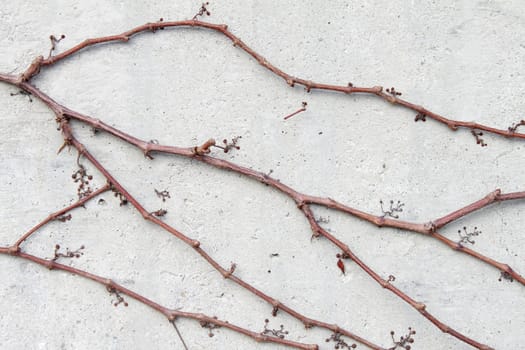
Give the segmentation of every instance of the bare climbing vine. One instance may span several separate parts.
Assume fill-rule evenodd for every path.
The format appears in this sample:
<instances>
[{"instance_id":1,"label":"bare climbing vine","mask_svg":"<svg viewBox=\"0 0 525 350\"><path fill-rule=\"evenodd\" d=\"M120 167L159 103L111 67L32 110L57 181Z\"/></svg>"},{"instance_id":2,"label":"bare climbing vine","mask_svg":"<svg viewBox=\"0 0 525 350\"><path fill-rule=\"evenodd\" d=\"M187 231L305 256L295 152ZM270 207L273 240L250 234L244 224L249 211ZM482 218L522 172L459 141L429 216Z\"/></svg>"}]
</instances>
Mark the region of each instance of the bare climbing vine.
<instances>
[{"instance_id":1,"label":"bare climbing vine","mask_svg":"<svg viewBox=\"0 0 525 350\"><path fill-rule=\"evenodd\" d=\"M525 192L502 193L498 188L478 200L437 219L422 223L399 220L405 204L391 199L387 207L380 201L382 215L367 213L333 199L300 192L270 176L273 170L266 174L218 157L216 147L226 153L233 150L239 151L241 135L217 143L212 137L200 144L185 147L160 144L157 140L144 141L100 120L73 110L59 103L38 88L33 80L43 70L51 66L59 65L61 61L93 46L103 43L128 42L135 34L179 27L195 27L211 30L223 35L272 73L281 78L291 87L301 85L308 91L325 90L347 94L369 95L417 112L415 122L431 120L447 126L453 131L461 128L469 130L478 145L487 146L482 137L485 133L517 140L525 138L520 127L525 125L524 119L504 129L481 124L450 119L401 98L402 94L393 87L385 89L381 86L359 87L351 83L344 85L321 84L290 75L276 67L238 38L226 25L206 22L201 19L211 15L207 1L190 20L168 21L163 18L156 22L145 24L119 34L86 40L58 54L54 54L58 45L66 36L50 36L51 46L47 57L37 56L24 72L18 75L0 73L0 81L15 87L20 91L10 95L26 95L31 103L36 98L46 105L55 115L57 125L64 142L59 152L67 147L78 151L76 171L70 176L78 186L76 202L52 214L24 234L12 245L0 247L0 253L33 262L54 270L60 270L75 274L104 286L112 298L111 304L128 306L131 299L150 307L165 316L173 325L185 348L187 347L175 323L178 318L194 319L213 337L225 329L247 336L258 342L269 342L299 349L318 349L323 339L314 345L288 339L289 333L282 324L276 329L268 327L270 320L265 317L263 332L253 331L214 316L168 308L111 280L94 274L88 271L60 263L67 258L79 258L86 253L83 245L76 250L63 250L59 244L55 245L54 258L43 258L27 253L22 245L38 230L52 221L66 222L72 219L70 212L110 190L122 206L129 203L142 217L189 246L225 279L240 286L271 306L271 316L277 316L278 312L286 313L303 324L306 329L314 327L325 329L330 334L324 343L333 343L334 349L355 349L358 343L367 348L382 350L387 349L349 329L345 329L328 320L314 319L269 295L237 274L235 262L228 267L222 267L198 241L161 220L167 213L166 209L147 210L139 201L136 193L131 193L81 141L73 121L91 128L96 133L102 132L125 141L139 150L152 161L154 153L177 157L184 157L261 182L294 201L311 228L313 237L323 238L330 242L338 252L336 266L344 277L347 273L346 260L365 272L371 279L405 303L438 329L475 348L486 350L493 348L470 337L466 325L456 325L461 331L454 329L428 310L425 304L414 299L393 283L397 279L391 274L384 277L361 259L347 244L323 227L329 221L321 217L316 218L312 210L313 206L325 207L357 218L379 227L390 227L427 236L498 270L500 274L499 280L515 281L525 286L525 278L509 266L466 247L465 243L475 244L473 238L481 233L475 226L473 230L458 230L459 241L454 241L439 232L448 224L498 202L525 199ZM390 333L393 346L388 350L413 349L415 330L408 326L408 333L396 339L394 331ZM92 177L80 159L94 167L106 179L106 184L98 189L92 189ZM169 191L155 189L155 195L163 202L171 198ZM283 118L288 119L306 110L307 103L302 101L302 107ZM272 257L279 257L279 253L272 253ZM101 206L106 200L98 199Z\"/></svg>"}]
</instances>

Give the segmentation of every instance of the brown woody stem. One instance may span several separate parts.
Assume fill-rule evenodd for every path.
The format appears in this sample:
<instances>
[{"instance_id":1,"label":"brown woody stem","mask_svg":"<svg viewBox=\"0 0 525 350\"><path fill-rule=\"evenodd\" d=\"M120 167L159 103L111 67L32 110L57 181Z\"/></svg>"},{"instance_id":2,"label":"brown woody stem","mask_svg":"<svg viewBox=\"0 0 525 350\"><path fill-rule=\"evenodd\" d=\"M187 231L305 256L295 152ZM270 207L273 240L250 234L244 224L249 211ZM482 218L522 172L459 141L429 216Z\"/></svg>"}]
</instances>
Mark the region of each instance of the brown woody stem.
<instances>
[{"instance_id":1,"label":"brown woody stem","mask_svg":"<svg viewBox=\"0 0 525 350\"><path fill-rule=\"evenodd\" d=\"M84 205L85 203L110 189L110 185L106 184L101 188L83 197L76 202L56 212L51 214L45 219L39 223L26 233L18 239L14 245L9 248L14 251L18 251L21 244L33 234L48 223L55 220L59 217L65 214L74 209Z\"/></svg>"},{"instance_id":2,"label":"brown woody stem","mask_svg":"<svg viewBox=\"0 0 525 350\"><path fill-rule=\"evenodd\" d=\"M459 249L447 242L445 237L432 233L448 224L473 212L481 209L496 202L525 199L525 192L501 193L501 190L497 189L478 201L459 209L441 218L423 223L410 222L372 214L343 204L333 199L314 196L301 193L264 173L247 168L228 161L203 154L199 155L196 151L197 147L176 147L149 143L131 136L117 129L88 116L68 109L67 116L103 130L139 148L145 153L157 152L177 155L196 159L202 162L224 170L232 171L247 176L272 187L287 195L297 203L312 204L322 206L343 212L369 222L379 227L388 227L420 233L437 239L454 249L472 256L498 269L502 272L509 272L513 278L525 285L525 279L519 274L504 263L500 263L470 249ZM54 110L64 110L62 106L55 102L49 107ZM31 92L38 97L43 93L32 86ZM46 100L51 99L46 96Z\"/></svg>"},{"instance_id":3,"label":"brown woody stem","mask_svg":"<svg viewBox=\"0 0 525 350\"><path fill-rule=\"evenodd\" d=\"M387 280L384 279L353 253L348 246L321 227L316 220L309 205L305 204L300 206L300 208L309 222L314 235L320 235L326 238L339 248L345 255L345 256L353 261L380 285L393 293L411 306L431 322L443 332L447 333L468 344L478 349L487 350L494 350L494 349L484 344L478 342L453 329L441 321L426 310L426 305L416 301L396 287Z\"/></svg>"},{"instance_id":4,"label":"brown woody stem","mask_svg":"<svg viewBox=\"0 0 525 350\"><path fill-rule=\"evenodd\" d=\"M272 308L281 310L299 320L308 328L315 326L338 332L375 350L384 350L383 348L347 330L340 328L339 326L309 318L303 315L254 287L245 281L233 275L233 270L224 268L205 251L200 246L200 242L190 238L150 213L109 173L105 167L101 165L98 161L74 136L68 121L64 119L61 123L61 129L65 139L74 147L103 174L111 185L127 199L141 214L146 219L161 227L190 246L225 278L229 279L272 305Z\"/></svg>"},{"instance_id":5,"label":"brown woody stem","mask_svg":"<svg viewBox=\"0 0 525 350\"><path fill-rule=\"evenodd\" d=\"M414 223L377 216L344 205L332 199L305 195L298 192L266 174L249 169L224 160L204 155L200 155L195 151L195 147L184 148L167 146L149 143L136 138L92 118L65 108L25 81L22 85L27 88L32 94L40 98L55 111L64 111L64 116L82 121L116 136L142 149L145 153L160 152L180 155L193 158L222 169L238 172L275 188L294 199L299 204L311 204L320 205L344 212L370 222L380 227L385 226L408 230L429 235L447 244L452 248L468 254L499 269L503 272L507 272L521 283L525 285L525 280L507 265L495 261L467 248L458 249L443 237L435 232L435 225ZM148 212L123 188L117 188L139 210L145 219L152 221L195 248L199 247L198 241L192 240L163 222ZM113 185L118 182L85 150L83 145L74 139L66 118L62 123L62 128L66 140L72 143L82 155L86 156ZM494 202L494 200L483 199L455 212L437 221L443 226L448 223ZM444 332L455 336L471 345L478 344L480 349L488 348L484 345L476 342L440 322L427 312L419 312ZM499 201L525 198L525 192L518 192L508 194L498 195ZM419 310L419 304L405 295L394 292L391 288L386 287L412 306ZM385 281L371 270L363 268L364 264L357 264L383 286ZM228 271L225 269L215 267L220 271ZM339 246L336 241L330 240L335 244ZM328 238L333 236L323 235ZM257 292L253 293L260 296Z\"/></svg>"},{"instance_id":6,"label":"brown woody stem","mask_svg":"<svg viewBox=\"0 0 525 350\"><path fill-rule=\"evenodd\" d=\"M148 23L117 35L88 39L64 52L46 59L40 56L33 61L26 71L19 75L0 74L0 80L18 87L42 100L57 115L66 143L72 145L96 167L108 179L109 184L88 196L50 216L25 234L12 247L0 248L0 253L15 255L49 267L76 273L111 287L152 307L170 317L187 317L229 328L252 337L259 341L275 341L263 339L265 336L242 329L224 322L198 314L180 313L165 308L113 282L80 270L33 256L20 251L20 244L41 227L61 215L81 205L95 196L114 187L148 220L156 224L194 248L195 251L226 278L231 280L268 302L276 309L282 310L303 322L307 327L318 326L343 334L374 349L381 348L350 332L333 325L305 317L255 288L233 274L233 269L224 269L200 247L200 242L186 236L148 212L85 148L73 135L68 119L75 119L107 132L139 148L147 155L154 151L193 158L218 168L239 173L279 190L294 200L309 222L314 235L325 237L341 250L382 287L389 290L410 305L441 330L479 349L492 349L471 339L444 324L427 311L425 305L414 300L380 276L362 261L342 242L322 228L315 220L311 209L311 205L318 205L340 211L367 221L379 227L389 227L421 233L438 240L452 248L493 266L525 285L525 279L506 264L498 262L443 236L437 230L458 219L496 202L525 198L525 192L503 193L498 189L481 199L438 219L423 224L393 219L364 212L340 203L332 199L312 196L298 192L268 175L207 155L215 142L212 138L200 146L192 147L179 147L160 145L144 141L123 132L101 121L74 111L60 104L31 84L32 77L38 75L42 67L50 66L90 46L108 42L127 41L136 34L171 27L200 27L220 32L271 72L282 78L289 86L302 85L308 92L313 89L328 90L349 94L358 93L374 95L390 103L399 105L417 112L421 118L429 117L453 130L460 128L483 131L510 138L525 138L525 134L516 132L516 128L503 130L476 123L452 120L430 111L423 107L399 98L397 94L383 91L381 86L367 87L343 86L318 83L291 76L270 63L229 31L227 25L206 23L195 19L183 21ZM310 349L317 347L302 344L299 348ZM291 114L287 118L304 111L304 108Z\"/></svg>"},{"instance_id":7,"label":"brown woody stem","mask_svg":"<svg viewBox=\"0 0 525 350\"><path fill-rule=\"evenodd\" d=\"M132 36L144 32L152 32L171 27L196 27L209 29L221 33L232 41L234 46L239 47L252 57L261 65L284 80L290 86L300 85L304 86L307 92L315 89L333 91L348 94L360 93L374 95L390 103L402 106L445 125L454 131L461 127L471 130L478 130L510 138L525 138L525 134L506 129L499 129L481 124L450 119L433 112L421 106L402 99L385 91L382 86L364 87L359 87L349 84L345 86L317 83L290 75L270 63L266 59L251 48L229 30L226 24L213 24L195 19L181 21L160 21L152 23L147 23L117 35L88 39L61 53L44 59L40 55L20 77L16 77L17 82L24 82L29 80L40 71L41 67L49 66L73 55L79 51L94 45L111 42L128 42ZM0 75L0 80L6 81L6 75Z\"/></svg>"},{"instance_id":8,"label":"brown woody stem","mask_svg":"<svg viewBox=\"0 0 525 350\"><path fill-rule=\"evenodd\" d=\"M193 319L200 322L201 324L205 323L215 325L223 328L227 328L236 332L252 338L258 342L263 342L274 343L298 349L309 350L318 350L317 344L306 344L261 334L213 317L200 313L185 312L180 310L174 310L163 306L111 280L68 265L64 265L52 260L45 259L20 251L14 253L10 252L8 247L0 247L0 254L11 254L23 259L28 260L52 270L63 270L82 277L96 282L105 286L108 290L117 291L157 311L166 316L168 320L173 321L177 318L184 318Z\"/></svg>"}]
</instances>

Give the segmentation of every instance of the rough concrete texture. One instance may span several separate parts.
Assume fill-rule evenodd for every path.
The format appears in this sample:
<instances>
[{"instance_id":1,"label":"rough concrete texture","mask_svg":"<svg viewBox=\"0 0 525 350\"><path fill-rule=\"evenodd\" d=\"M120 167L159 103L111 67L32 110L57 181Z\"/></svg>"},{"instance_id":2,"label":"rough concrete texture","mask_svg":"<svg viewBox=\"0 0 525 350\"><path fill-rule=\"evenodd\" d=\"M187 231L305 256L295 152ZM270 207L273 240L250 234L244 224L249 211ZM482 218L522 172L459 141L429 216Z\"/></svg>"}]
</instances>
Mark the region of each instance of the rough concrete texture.
<instances>
[{"instance_id":1,"label":"rough concrete texture","mask_svg":"<svg viewBox=\"0 0 525 350\"><path fill-rule=\"evenodd\" d=\"M45 71L33 81L39 88L70 108L101 119L140 138L181 146L194 146L213 136L220 140L242 135L240 151L214 155L267 173L300 191L337 200L380 215L379 199L404 201L403 219L425 223L470 203L499 187L505 192L524 191L523 172L525 165L522 141L483 135L488 147L479 147L468 130L452 131L432 121L414 123L414 113L371 97L292 89L219 34L201 29L183 28L139 35L126 44L103 45L85 51ZM454 119L480 122L504 129L525 116L525 6L522 1L277 1L212 1L208 21L228 24L231 31L275 65L296 76L326 83L395 86L407 99ZM257 182L186 159L158 155L152 162L127 144L105 134L93 135L90 129L77 124L78 136L109 170L150 210L168 209L165 221L201 242L203 247L225 267L235 261L239 277L310 317L338 324L388 348L392 346L390 330L401 336L410 325L418 331L412 349L471 349L440 331L401 300L383 289L353 263L347 263L344 277L336 265L338 251L324 239L312 239L308 223L290 199ZM130 206L122 206L108 193L104 205L94 201L73 212L71 222L46 225L22 249L49 258L56 243L68 248L86 247L84 256L67 263L112 279L164 305L212 315L260 332L267 317L271 328L286 327L289 339L319 344L321 349L334 349L327 331L310 329L282 313L272 319L269 305L222 277L188 247L169 234L147 222ZM525 342L525 296L522 284L498 281L499 271L422 235L393 229L380 228L330 210L315 207L315 215L329 220L323 226L346 242L351 249L382 276L395 275L395 285L420 302L444 322L471 337L499 349L519 349ZM132 300L129 307L113 307L107 291L101 286L68 273L52 271L10 256L0 256L0 348L5 349L182 349L181 341L163 316ZM40 101L29 102L26 96L9 96L17 89L0 83L1 122L0 137L0 245L8 245L50 213L76 200L76 186L70 175L76 170L75 151L56 153L62 142L51 112ZM0 72L21 72L38 54L48 54L50 34L68 36L57 48L61 52L84 39L118 33L149 21L190 19L200 6L198 1L163 1L135 2L93 1L3 1L0 7ZM482 230L473 248L525 274L523 201L493 205L446 227L442 232L455 241L462 226ZM213 338L194 321L180 320L178 326L190 349L278 349L226 330L216 330ZM307 101L309 110L285 122L282 117L300 107L302 101ZM167 189L172 196L164 204L153 191ZM93 186L101 186L105 180L83 160L95 177Z\"/></svg>"}]
</instances>

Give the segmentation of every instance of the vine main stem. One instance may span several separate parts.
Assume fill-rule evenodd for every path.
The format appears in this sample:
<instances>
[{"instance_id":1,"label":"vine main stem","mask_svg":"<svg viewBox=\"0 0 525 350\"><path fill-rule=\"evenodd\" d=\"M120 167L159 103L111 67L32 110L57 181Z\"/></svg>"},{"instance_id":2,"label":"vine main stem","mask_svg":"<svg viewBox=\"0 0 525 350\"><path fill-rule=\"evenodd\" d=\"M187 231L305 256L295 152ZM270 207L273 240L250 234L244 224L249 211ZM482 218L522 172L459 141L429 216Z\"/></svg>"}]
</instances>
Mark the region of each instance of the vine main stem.
<instances>
[{"instance_id":1,"label":"vine main stem","mask_svg":"<svg viewBox=\"0 0 525 350\"><path fill-rule=\"evenodd\" d=\"M18 87L38 97L54 111L60 123L66 142L70 143L98 169L118 191L128 199L146 219L160 226L191 246L226 278L230 279L272 304L275 310L283 310L302 321L307 327L315 325L329 329L337 333L342 333L375 349L380 348L353 334L338 327L304 317L275 300L233 275L233 265L229 270L222 267L201 248L199 242L184 235L145 210L138 201L108 173L106 169L97 161L73 135L68 120L72 118L88 124L99 130L103 130L140 148L148 158L155 152L169 153L192 158L222 169L236 172L255 179L284 193L293 199L310 223L314 236L322 235L343 251L346 257L351 259L384 288L388 289L413 307L445 333L449 333L464 342L480 349L492 349L487 346L471 339L449 327L427 312L425 305L417 302L382 278L357 257L345 244L326 231L316 222L311 209L311 205L320 205L353 215L381 227L386 226L421 233L437 239L452 248L472 256L499 269L525 285L525 279L507 265L491 259L448 239L437 231L449 223L495 202L525 198L525 192L518 192L503 194L498 189L480 200L436 220L422 224L392 219L367 213L340 203L330 198L316 197L300 193L265 174L207 155L214 141L193 147L179 147L159 145L144 141L127 134L101 121L71 110L55 101L29 82L44 67L53 65L90 46L108 42L129 41L132 36L147 31L155 32L168 27L200 27L220 32L271 72L282 78L289 86L302 85L309 92L313 89L327 90L349 94L358 93L375 95L390 103L399 105L417 112L416 121L428 117L453 129L466 128L472 131L479 130L510 138L525 138L525 134L516 132L516 128L499 129L476 123L459 121L446 118L423 107L399 98L399 94L393 90L384 92L382 86L366 87L357 87L350 84L346 86L323 84L295 77L286 73L270 63L229 31L227 25L207 23L194 19L182 21L147 23L120 34L86 40L60 54L46 58L40 56L35 59L25 72L19 75L0 74L0 80ZM0 249L0 253L20 254L19 245L40 227L36 227L18 240L14 247ZM51 215L47 220L52 220Z\"/></svg>"},{"instance_id":2,"label":"vine main stem","mask_svg":"<svg viewBox=\"0 0 525 350\"><path fill-rule=\"evenodd\" d=\"M333 331L335 333L340 333L375 350L385 350L385 349L364 338L337 325L324 322L309 318L303 315L279 301L271 297L240 278L234 275L235 265L233 265L228 269L224 268L215 260L200 246L200 242L185 235L163 221L147 210L126 190L92 154L88 151L84 145L77 140L73 134L71 127L67 119L62 119L60 126L66 142L78 150L79 154L85 157L104 176L114 189L124 196L140 213L145 220L151 221L190 246L203 258L221 274L225 279L229 279L252 293L272 305L273 309L272 314L275 316L278 310L282 310L303 323L307 329L315 326Z\"/></svg>"},{"instance_id":3,"label":"vine main stem","mask_svg":"<svg viewBox=\"0 0 525 350\"><path fill-rule=\"evenodd\" d=\"M155 152L175 154L196 159L219 168L243 174L275 188L293 198L300 208L305 205L321 205L344 212L370 222L380 227L385 226L408 230L424 234L438 239L455 249L466 253L494 266L516 278L519 282L524 283L524 279L507 265L499 263L459 244L452 245L446 238L436 232L436 224L432 221L424 224L414 223L377 216L344 205L330 198L323 198L302 194L266 174L249 169L224 160L206 155L212 143L206 142L207 147L176 147L155 144L138 139L106 124L101 121L71 110L61 105L28 82L22 82L18 85L40 98L55 111L61 123L65 139L94 164L113 185L119 184L96 159L89 154L83 145L74 138L69 124L68 119L73 118L118 137L125 141L138 147L148 156ZM399 290L390 288L384 284L385 280L368 268L361 262L360 266L375 280L415 308L423 315L443 331L450 334L463 341L480 349L492 349L487 346L469 338L442 323L429 313L418 303ZM438 225L443 226L448 223L496 201L521 199L525 197L525 192L502 194L498 191L497 195L491 194L491 200L481 200L463 210L458 210L438 220ZM154 222L196 249L210 263L209 257L199 247L200 243L189 238L166 224L144 209L133 197L130 193L120 186L118 190L139 210L146 220ZM223 276L228 276L228 270L221 267L216 263L216 267ZM362 338L349 332L344 334L361 343ZM265 295L269 303L280 305L282 304ZM311 324L305 316L302 320L306 325ZM323 327L328 324L319 321L318 326ZM256 295L263 296L262 292L251 291ZM337 246L341 248L340 244L330 239ZM328 329L340 329L336 326ZM323 234L320 227L318 234ZM352 253L353 259L358 258Z\"/></svg>"},{"instance_id":4,"label":"vine main stem","mask_svg":"<svg viewBox=\"0 0 525 350\"><path fill-rule=\"evenodd\" d=\"M127 42L135 35L145 32L154 32L172 27L193 27L209 29L221 33L232 41L233 45L240 48L252 57L261 65L284 80L290 86L301 85L309 92L314 89L353 94L357 93L374 95L392 104L398 105L411 110L417 113L416 120L430 118L442 124L455 131L459 128L465 128L471 130L479 130L509 138L525 138L525 134L517 132L513 128L500 129L477 123L449 119L422 106L400 98L398 93L389 90L385 92L383 86L363 87L354 86L350 82L347 86L319 83L293 76L276 67L260 54L250 47L228 29L228 24L215 24L194 19L179 21L162 21L147 23L119 34L88 39L61 53L47 58L42 57L33 63L37 66L22 78L28 80L43 67L52 65L75 54L80 51L91 46L111 42Z\"/></svg>"},{"instance_id":5,"label":"vine main stem","mask_svg":"<svg viewBox=\"0 0 525 350\"><path fill-rule=\"evenodd\" d=\"M185 318L197 320L202 324L208 324L223 328L227 328L236 332L252 338L258 342L274 343L298 349L307 350L318 350L317 344L306 344L276 337L266 335L252 331L223 320L200 313L195 313L172 309L163 306L117 283L110 279L105 278L78 268L58 263L53 260L45 259L20 251L20 250L15 253L11 252L8 247L0 247L0 254L10 254L43 266L51 270L62 270L82 277L93 281L103 285L112 293L118 292L138 301L143 304L148 306L166 316L170 322L174 322L176 318Z\"/></svg>"}]
</instances>

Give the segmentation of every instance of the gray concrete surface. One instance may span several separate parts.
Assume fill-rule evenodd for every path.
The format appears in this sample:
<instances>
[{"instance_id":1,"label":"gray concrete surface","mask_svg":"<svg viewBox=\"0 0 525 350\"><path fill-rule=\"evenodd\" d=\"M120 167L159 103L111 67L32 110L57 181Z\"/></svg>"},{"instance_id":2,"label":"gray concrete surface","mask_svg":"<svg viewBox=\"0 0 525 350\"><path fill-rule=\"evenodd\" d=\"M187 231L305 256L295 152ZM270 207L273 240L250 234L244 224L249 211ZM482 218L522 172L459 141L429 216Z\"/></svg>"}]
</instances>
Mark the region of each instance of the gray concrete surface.
<instances>
[{"instance_id":1,"label":"gray concrete surface","mask_svg":"<svg viewBox=\"0 0 525 350\"><path fill-rule=\"evenodd\" d=\"M290 88L219 34L197 29L179 29L138 36L126 44L104 45L84 52L40 74L35 85L69 107L101 119L136 136L182 146L195 145L213 136L218 139L242 136L240 151L218 156L271 174L300 191L337 199L360 209L380 214L379 200L400 200L407 204L402 219L425 222L465 205L500 187L505 192L525 190L523 142L487 136L488 147L480 148L468 131L453 132L431 121L414 123L414 113L365 96L348 96ZM525 5L520 1L446 1L329 1L212 1L210 22L227 23L232 31L275 65L292 74L315 81L345 84L394 86L406 98L452 118L489 124L504 129L525 116ZM109 170L149 209L167 208L166 221L197 240L224 266L236 262L238 276L309 316L338 324L387 347L392 346L389 331L401 335L410 326L418 330L413 349L470 349L453 338L439 331L407 305L380 287L350 262L344 277L336 266L336 250L324 240L311 240L308 224L290 200L260 184L182 158L159 156L151 162L131 147L106 135L93 136L88 128L78 127L79 136ZM46 225L23 249L51 258L55 243L72 248L85 244L85 256L68 263L113 279L165 305L210 314L260 332L268 316L273 328L284 324L293 340L318 343L322 349L333 349L333 343L324 343L329 333L318 329L305 331L300 323L281 313L278 318L270 318L271 307L223 278L184 244L143 220L131 207L120 207L112 195L104 195L105 206L93 202L74 212L71 222ZM452 327L498 349L520 349L525 342L525 288L516 283L498 282L499 272L424 236L392 229L379 229L350 217L316 207L315 214L330 220L324 226L343 240L381 276L396 275L395 284ZM131 300L129 307L113 307L105 288L67 273L55 272L11 257L0 256L0 348L5 349L182 349L173 328L162 316ZM7 245L53 211L75 201L75 152L55 154L62 142L51 113L42 103L11 95L16 89L0 83L0 161L0 244ZM3 1L0 7L0 72L22 71L36 55L48 53L50 34L67 36L57 49L63 50L86 38L118 33L149 21L190 19L201 4L196 1L152 1L148 2L94 1ZM454 240L460 227L477 227L482 231L473 248L525 273L523 233L525 202L498 204L462 219L442 231ZM178 325L190 349L275 349L221 329L212 338L195 322L181 320ZM302 101L308 101L308 111L283 123L282 117L298 108ZM164 204L155 196L154 189L168 189L172 197ZM99 186L105 181L90 167L95 176L94 185Z\"/></svg>"}]
</instances>

